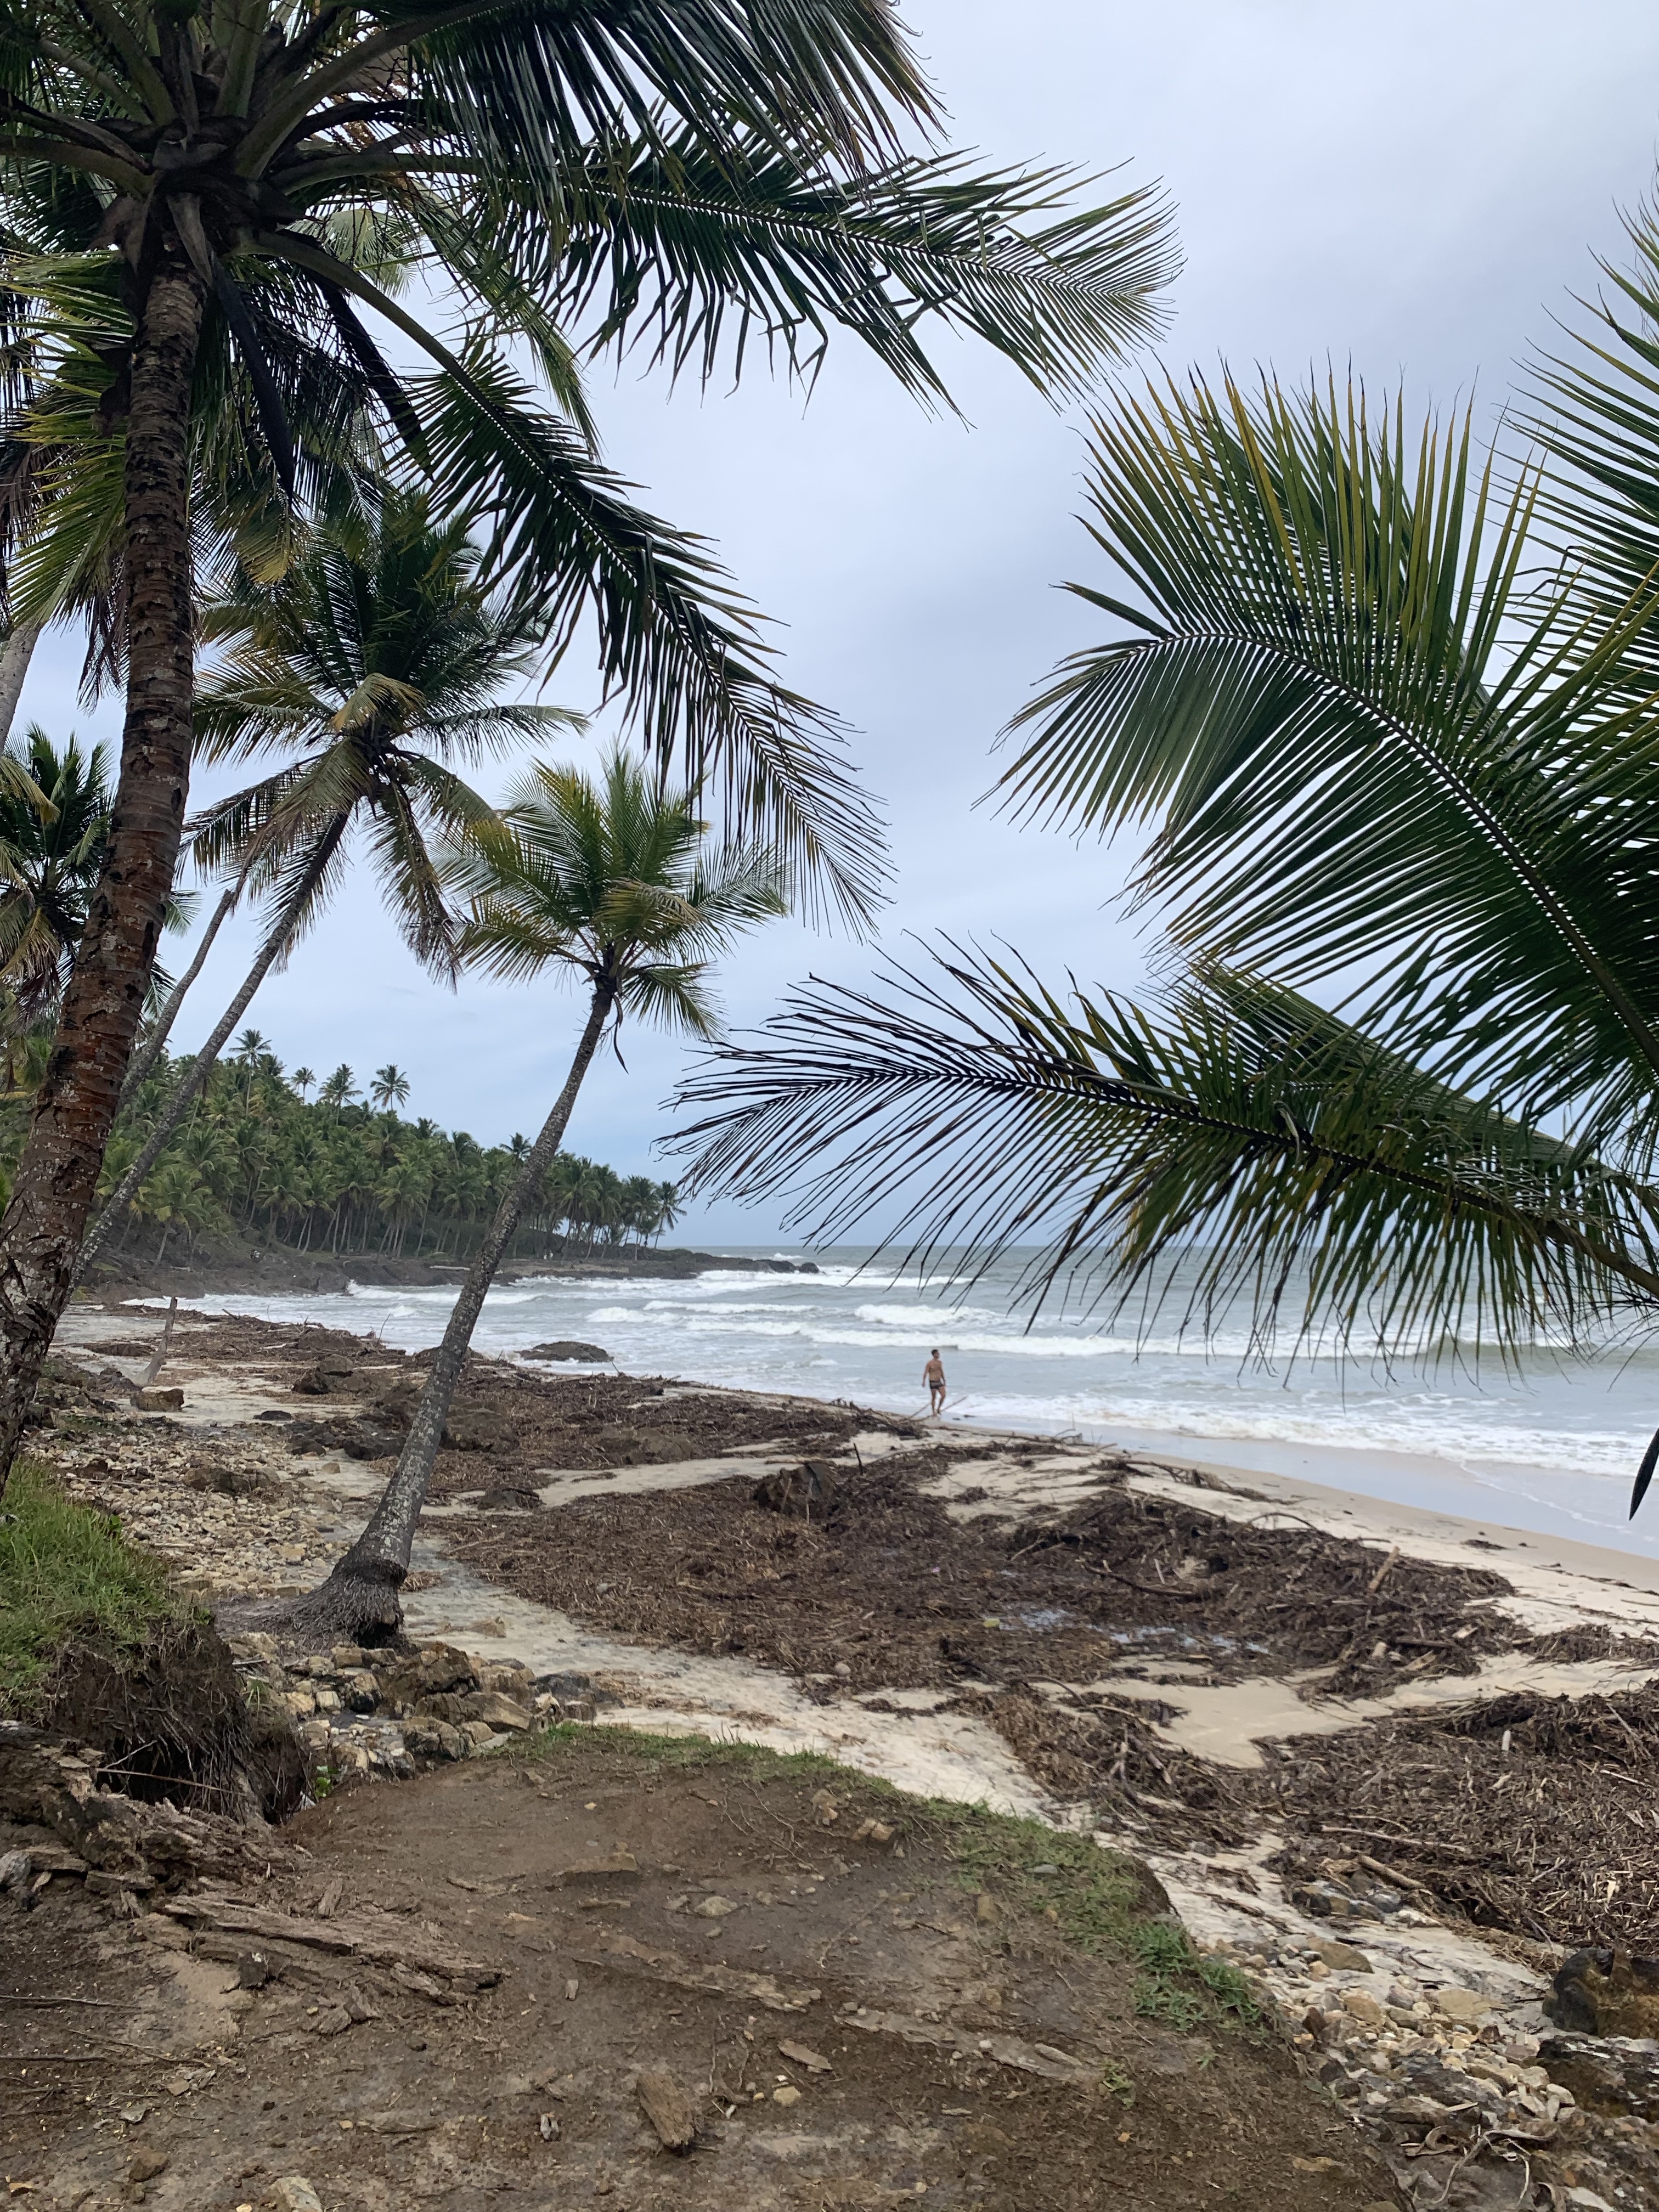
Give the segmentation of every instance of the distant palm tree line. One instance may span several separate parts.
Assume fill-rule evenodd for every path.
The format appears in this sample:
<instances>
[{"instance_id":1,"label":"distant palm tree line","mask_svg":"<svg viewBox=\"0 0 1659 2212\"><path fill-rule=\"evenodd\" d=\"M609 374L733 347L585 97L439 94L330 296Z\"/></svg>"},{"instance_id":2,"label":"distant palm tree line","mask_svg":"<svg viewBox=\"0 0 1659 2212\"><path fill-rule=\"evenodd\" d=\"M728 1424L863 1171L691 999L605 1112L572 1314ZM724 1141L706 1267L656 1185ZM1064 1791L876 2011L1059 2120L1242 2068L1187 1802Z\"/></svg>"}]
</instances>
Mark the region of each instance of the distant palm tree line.
<instances>
[{"instance_id":1,"label":"distant palm tree line","mask_svg":"<svg viewBox=\"0 0 1659 2212\"><path fill-rule=\"evenodd\" d=\"M406 1121L393 1109L408 1098L408 1076L391 1064L372 1076L366 1099L350 1066L338 1066L319 1085L308 1068L289 1076L259 1031L246 1030L233 1054L212 1071L191 1115L179 1126L137 1194L125 1237L109 1249L136 1238L159 1259L177 1239L190 1249L198 1237L233 1235L305 1251L465 1260L477 1246L526 1148L524 1139L485 1147L464 1131L445 1132L428 1118ZM520 1259L654 1240L679 1218L676 1187L643 1176L623 1177L605 1164L561 1152L542 1180L542 1202L521 1224L509 1256ZM107 1189L121 1179L189 1063L164 1056L118 1122L103 1168ZM302 1091L315 1084L319 1097L308 1104ZM21 1139L21 1121L8 1152Z\"/></svg>"}]
</instances>

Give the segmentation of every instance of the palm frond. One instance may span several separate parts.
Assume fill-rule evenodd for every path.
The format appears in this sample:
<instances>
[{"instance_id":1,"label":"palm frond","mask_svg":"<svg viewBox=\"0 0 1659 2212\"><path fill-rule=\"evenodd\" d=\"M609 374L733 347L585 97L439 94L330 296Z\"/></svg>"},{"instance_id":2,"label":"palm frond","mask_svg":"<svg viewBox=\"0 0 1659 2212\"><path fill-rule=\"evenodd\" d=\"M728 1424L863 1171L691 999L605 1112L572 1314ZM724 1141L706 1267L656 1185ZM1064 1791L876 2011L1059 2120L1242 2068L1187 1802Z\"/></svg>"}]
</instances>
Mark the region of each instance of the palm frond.
<instances>
[{"instance_id":1,"label":"palm frond","mask_svg":"<svg viewBox=\"0 0 1659 2212\"><path fill-rule=\"evenodd\" d=\"M1468 425L1410 438L1397 405L1374 428L1358 394L1290 398L1272 386L1253 402L1230 381L1218 396L1197 382L1121 402L1097 426L1091 531L1139 592L1135 601L1073 586L1132 633L1073 655L1013 726L1022 748L1002 787L1022 812L1083 827L1161 818L1135 884L1140 900L1173 907L1172 934L1229 960L1266 965L1298 986L1357 969L1370 975L1373 1018L1394 1023L1401 1048L1470 1081L1502 1066L1509 1096L1536 1110L1571 1102L1607 1129L1648 1098L1659 1062L1659 943L1642 921L1650 839L1659 832L1659 721L1607 689L1656 602L1641 597L1591 628L1531 602L1522 574L1535 486L1528 477L1501 500L1471 449Z\"/></svg>"},{"instance_id":2,"label":"palm frond","mask_svg":"<svg viewBox=\"0 0 1659 2212\"><path fill-rule=\"evenodd\" d=\"M1299 995L1212 963L1189 975L1152 1011L1073 988L1065 1001L1010 963L947 945L927 972L891 965L878 993L816 982L798 991L755 1037L723 1046L679 1088L675 1104L700 1112L672 1141L694 1158L693 1186L750 1200L788 1195L791 1223L830 1243L890 1214L879 1243L928 1268L947 1250L974 1277L1003 1255L1035 1245L1015 1296L1033 1312L1052 1294L1208 1334L1244 1318L1259 1345L1434 1356L1467 1345L1513 1353L1543 1332L1570 1341L1659 1298L1659 1219L1653 1191L1478 1099L1467 1097Z\"/></svg>"}]
</instances>

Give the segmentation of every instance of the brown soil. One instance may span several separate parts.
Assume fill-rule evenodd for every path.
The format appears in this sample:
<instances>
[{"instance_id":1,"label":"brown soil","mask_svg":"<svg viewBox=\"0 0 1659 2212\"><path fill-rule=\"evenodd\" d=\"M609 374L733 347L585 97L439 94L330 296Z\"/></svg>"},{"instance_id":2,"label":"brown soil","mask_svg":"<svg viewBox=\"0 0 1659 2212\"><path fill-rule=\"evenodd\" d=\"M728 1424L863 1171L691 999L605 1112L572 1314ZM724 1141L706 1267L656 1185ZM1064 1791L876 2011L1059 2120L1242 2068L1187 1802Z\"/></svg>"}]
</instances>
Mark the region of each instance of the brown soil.
<instances>
[{"instance_id":1,"label":"brown soil","mask_svg":"<svg viewBox=\"0 0 1659 2212\"><path fill-rule=\"evenodd\" d=\"M10 2185L42 2212L103 2212L140 2199L169 2212L275 2206L279 2178L307 2176L329 2212L394 2212L416 2203L476 2212L507 2197L530 2207L826 2208L987 2205L1000 2212L1183 2212L1206 2205L1286 2212L1380 2212L1401 2202L1372 2151L1266 2033L1230 2025L1187 1974L1206 2018L1184 2033L1155 2019L1116 1939L1137 1908L1133 1872L1113 1874L1116 1932L1103 1939L1074 1895L1030 1863L1045 1832L922 1807L836 1772L699 1747L657 1748L591 1734L393 1788L360 1788L303 1815L288 1836L313 1856L235 1894L267 1914L303 1916L309 1942L215 1934L239 1913L231 1892L176 1897L134 1921L109 1923L76 1880L56 1879L27 1914L1 1902L0 2152ZM662 2071L690 2101L698 2135L689 2155L665 2150L642 2111L639 2077ZM480 1962L477 1994L386 1961L399 1947ZM632 1853L640 1869L556 1887L561 1870ZM340 1931L333 1953L318 1947L325 1909ZM694 1910L712 1895L737 1907L722 1917Z\"/></svg>"}]
</instances>

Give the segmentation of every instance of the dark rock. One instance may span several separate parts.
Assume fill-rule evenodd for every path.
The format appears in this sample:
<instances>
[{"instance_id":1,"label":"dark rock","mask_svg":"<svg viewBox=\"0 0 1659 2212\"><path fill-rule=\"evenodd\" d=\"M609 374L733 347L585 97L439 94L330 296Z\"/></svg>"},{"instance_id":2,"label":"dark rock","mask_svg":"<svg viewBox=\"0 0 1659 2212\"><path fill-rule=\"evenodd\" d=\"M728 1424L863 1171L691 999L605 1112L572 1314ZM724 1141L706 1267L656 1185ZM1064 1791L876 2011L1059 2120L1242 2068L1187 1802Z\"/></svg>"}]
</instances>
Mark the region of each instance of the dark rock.
<instances>
[{"instance_id":1,"label":"dark rock","mask_svg":"<svg viewBox=\"0 0 1659 2212\"><path fill-rule=\"evenodd\" d=\"M412 1711L417 1704L436 1697L474 1691L480 1686L473 1664L465 1654L450 1646L440 1644L423 1647L414 1654L384 1667L378 1676L382 1697L394 1712Z\"/></svg>"},{"instance_id":2,"label":"dark rock","mask_svg":"<svg viewBox=\"0 0 1659 2212\"><path fill-rule=\"evenodd\" d=\"M506 1415L488 1408L458 1408L451 1411L444 1430L444 1442L454 1449L472 1452L491 1452L501 1445L516 1441L515 1427Z\"/></svg>"},{"instance_id":3,"label":"dark rock","mask_svg":"<svg viewBox=\"0 0 1659 2212\"><path fill-rule=\"evenodd\" d=\"M478 1510L485 1512L512 1510L534 1512L544 1510L543 1501L537 1491L530 1488L497 1487L484 1492L478 1501Z\"/></svg>"},{"instance_id":4,"label":"dark rock","mask_svg":"<svg viewBox=\"0 0 1659 2212\"><path fill-rule=\"evenodd\" d=\"M828 1462L811 1459L795 1468L772 1471L757 1481L752 1492L754 1502L768 1510L792 1517L826 1519L835 1510L841 1486L840 1473Z\"/></svg>"},{"instance_id":5,"label":"dark rock","mask_svg":"<svg viewBox=\"0 0 1659 2212\"><path fill-rule=\"evenodd\" d=\"M612 1356L602 1347L578 1340L555 1340L531 1347L521 1354L523 1358L548 1362L573 1362L588 1364L609 1363Z\"/></svg>"},{"instance_id":6,"label":"dark rock","mask_svg":"<svg viewBox=\"0 0 1659 2212\"><path fill-rule=\"evenodd\" d=\"M1594 2035L1647 2039L1659 2037L1659 1960L1623 1951L1591 1948L1572 1954L1558 1972L1542 2008L1559 2028Z\"/></svg>"},{"instance_id":7,"label":"dark rock","mask_svg":"<svg viewBox=\"0 0 1659 2212\"><path fill-rule=\"evenodd\" d=\"M1571 2091L1578 2106L1603 2117L1627 2114L1649 2124L1659 2122L1659 2051L1638 2050L1588 2037L1564 2035L1545 2039L1537 2058L1553 2081Z\"/></svg>"}]
</instances>

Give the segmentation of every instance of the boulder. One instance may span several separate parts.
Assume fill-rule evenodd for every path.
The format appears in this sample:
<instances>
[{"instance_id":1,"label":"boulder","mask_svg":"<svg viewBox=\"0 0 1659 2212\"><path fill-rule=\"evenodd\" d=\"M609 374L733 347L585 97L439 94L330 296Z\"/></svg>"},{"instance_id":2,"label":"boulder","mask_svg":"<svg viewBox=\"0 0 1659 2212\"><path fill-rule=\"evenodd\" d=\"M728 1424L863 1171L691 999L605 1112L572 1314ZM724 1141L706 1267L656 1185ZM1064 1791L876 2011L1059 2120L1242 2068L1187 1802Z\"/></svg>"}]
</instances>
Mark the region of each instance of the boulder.
<instances>
[{"instance_id":1,"label":"boulder","mask_svg":"<svg viewBox=\"0 0 1659 2212\"><path fill-rule=\"evenodd\" d=\"M520 1355L525 1358L550 1362L567 1362L587 1364L609 1364L612 1357L606 1350L595 1345L578 1340L555 1340L531 1347Z\"/></svg>"},{"instance_id":2,"label":"boulder","mask_svg":"<svg viewBox=\"0 0 1659 2212\"><path fill-rule=\"evenodd\" d=\"M472 1691L479 1686L474 1663L467 1655L447 1644L433 1644L381 1668L379 1678L382 1698L394 1713L411 1710L416 1704L446 1693Z\"/></svg>"},{"instance_id":3,"label":"boulder","mask_svg":"<svg viewBox=\"0 0 1659 2212\"><path fill-rule=\"evenodd\" d=\"M480 1690L469 1694L463 1701L464 1717L467 1720L484 1723L495 1729L523 1730L532 1727L532 1716L526 1709L510 1698L495 1691Z\"/></svg>"},{"instance_id":4,"label":"boulder","mask_svg":"<svg viewBox=\"0 0 1659 2212\"><path fill-rule=\"evenodd\" d=\"M485 1407L452 1409L446 1423L443 1441L453 1449L472 1452L490 1452L502 1444L516 1441L514 1425L505 1415Z\"/></svg>"},{"instance_id":5,"label":"boulder","mask_svg":"<svg viewBox=\"0 0 1659 2212\"><path fill-rule=\"evenodd\" d=\"M1559 2028L1603 2037L1613 2036L1642 2039L1659 2038L1659 1959L1616 1950L1589 1948L1573 1954L1558 1972L1542 2008Z\"/></svg>"},{"instance_id":6,"label":"boulder","mask_svg":"<svg viewBox=\"0 0 1659 2212\"><path fill-rule=\"evenodd\" d=\"M811 1459L794 1468L773 1470L757 1482L752 1494L755 1504L789 1517L824 1520L835 1509L841 1486L841 1474L829 1462Z\"/></svg>"},{"instance_id":7,"label":"boulder","mask_svg":"<svg viewBox=\"0 0 1659 2212\"><path fill-rule=\"evenodd\" d=\"M133 1401L137 1409L143 1412L167 1412L182 1410L185 1401L183 1388L177 1386L150 1385L138 1389L135 1393Z\"/></svg>"}]
</instances>

